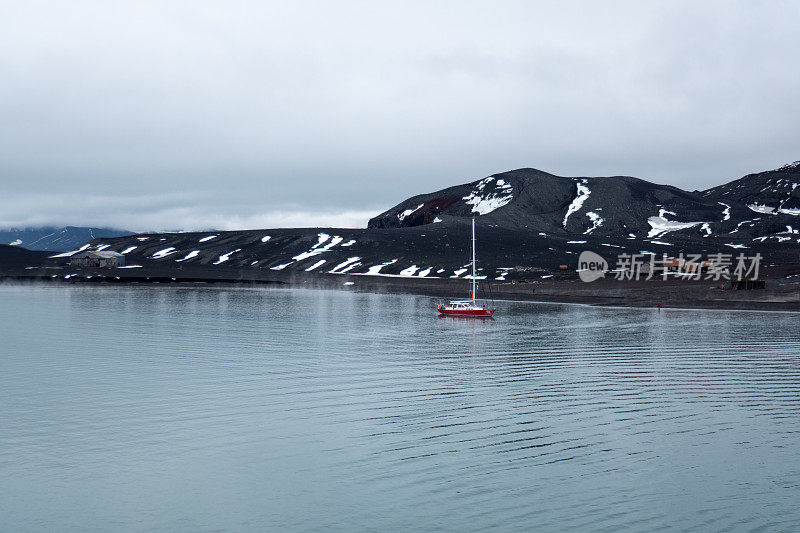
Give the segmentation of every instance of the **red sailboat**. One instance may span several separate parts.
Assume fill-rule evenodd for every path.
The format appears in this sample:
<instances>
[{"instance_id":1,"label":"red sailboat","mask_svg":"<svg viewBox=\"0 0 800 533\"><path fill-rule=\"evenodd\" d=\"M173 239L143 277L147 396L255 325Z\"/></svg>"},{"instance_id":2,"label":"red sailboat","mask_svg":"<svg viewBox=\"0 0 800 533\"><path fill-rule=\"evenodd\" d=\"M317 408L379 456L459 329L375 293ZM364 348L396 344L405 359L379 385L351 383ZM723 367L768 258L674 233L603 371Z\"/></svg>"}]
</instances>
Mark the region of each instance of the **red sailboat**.
<instances>
[{"instance_id":1,"label":"red sailboat","mask_svg":"<svg viewBox=\"0 0 800 533\"><path fill-rule=\"evenodd\" d=\"M472 269L472 273L471 298L467 300L458 300L452 301L447 304L439 304L437 309L441 315L460 317L485 318L491 318L496 310L488 308L486 304L480 305L476 299L476 292L477 288L476 281L476 257L475 220L473 217L472 222L472 259L471 263Z\"/></svg>"}]
</instances>

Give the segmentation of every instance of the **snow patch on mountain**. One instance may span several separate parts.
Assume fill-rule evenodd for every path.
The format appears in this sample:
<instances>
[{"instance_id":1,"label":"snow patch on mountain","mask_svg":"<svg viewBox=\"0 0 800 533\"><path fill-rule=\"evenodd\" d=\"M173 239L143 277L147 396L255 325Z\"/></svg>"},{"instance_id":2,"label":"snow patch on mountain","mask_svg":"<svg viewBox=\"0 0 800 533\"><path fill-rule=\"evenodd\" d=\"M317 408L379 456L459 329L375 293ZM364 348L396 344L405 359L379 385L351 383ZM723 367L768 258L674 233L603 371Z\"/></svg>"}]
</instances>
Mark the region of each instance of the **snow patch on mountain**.
<instances>
[{"instance_id":1,"label":"snow patch on mountain","mask_svg":"<svg viewBox=\"0 0 800 533\"><path fill-rule=\"evenodd\" d=\"M326 259L323 259L318 261L309 267L305 269L306 273L314 270L325 263L326 263Z\"/></svg>"},{"instance_id":2,"label":"snow patch on mountain","mask_svg":"<svg viewBox=\"0 0 800 533\"><path fill-rule=\"evenodd\" d=\"M786 225L786 231L778 232L771 235L756 237L752 239L754 241L763 242L769 239L772 239L780 243L790 241L795 234L800 234L800 229L795 229L790 225Z\"/></svg>"},{"instance_id":3,"label":"snow patch on mountain","mask_svg":"<svg viewBox=\"0 0 800 533\"><path fill-rule=\"evenodd\" d=\"M424 203L416 207L417 208L407 209L397 215L400 222L401 221L402 222L406 217L412 214L420 209L424 206Z\"/></svg>"},{"instance_id":4,"label":"snow patch on mountain","mask_svg":"<svg viewBox=\"0 0 800 533\"><path fill-rule=\"evenodd\" d=\"M748 204L747 207L753 211L764 214L773 214L775 208L766 205L754 204Z\"/></svg>"},{"instance_id":5,"label":"snow patch on mountain","mask_svg":"<svg viewBox=\"0 0 800 533\"><path fill-rule=\"evenodd\" d=\"M81 251L88 249L91 245L92 244L86 244L75 250L58 254L49 257L52 258L61 258L70 257L75 254Z\"/></svg>"},{"instance_id":6,"label":"snow patch on mountain","mask_svg":"<svg viewBox=\"0 0 800 533\"><path fill-rule=\"evenodd\" d=\"M462 198L467 205L472 205L472 212L480 215L484 215L490 213L507 204L513 199L513 189L511 184L502 179L497 179L490 176L478 182L478 183L470 194Z\"/></svg>"},{"instance_id":7,"label":"snow patch on mountain","mask_svg":"<svg viewBox=\"0 0 800 533\"><path fill-rule=\"evenodd\" d=\"M669 232L692 228L703 223L701 222L685 222L671 221L666 218L667 213L676 216L674 212L661 208L658 216L650 217L648 218L648 222L651 228L647 236L649 238L655 238L660 237Z\"/></svg>"},{"instance_id":8,"label":"snow patch on mountain","mask_svg":"<svg viewBox=\"0 0 800 533\"><path fill-rule=\"evenodd\" d=\"M382 263L368 268L367 272L363 273L363 275L380 275L380 271L385 267L392 264L396 263L399 259L393 259L393 260Z\"/></svg>"},{"instance_id":9,"label":"snow patch on mountain","mask_svg":"<svg viewBox=\"0 0 800 533\"><path fill-rule=\"evenodd\" d=\"M361 264L360 261L361 257L354 256L349 258L343 262L337 265L332 269L328 272L334 274L342 274L347 272L355 268Z\"/></svg>"},{"instance_id":10,"label":"snow patch on mountain","mask_svg":"<svg viewBox=\"0 0 800 533\"><path fill-rule=\"evenodd\" d=\"M332 238L327 233L318 233L318 242L309 250L292 257L296 261L300 261L330 251L335 246L343 241L343 237L335 236Z\"/></svg>"},{"instance_id":11,"label":"snow patch on mountain","mask_svg":"<svg viewBox=\"0 0 800 533\"><path fill-rule=\"evenodd\" d=\"M240 250L242 249L238 248L234 250L220 255L217 261L216 261L212 264L216 265L220 264L229 260L231 255L237 252L242 251Z\"/></svg>"},{"instance_id":12,"label":"snow patch on mountain","mask_svg":"<svg viewBox=\"0 0 800 533\"><path fill-rule=\"evenodd\" d=\"M449 277L453 278L458 278L462 275L468 271L468 269L466 268L462 268L454 271L454 275Z\"/></svg>"},{"instance_id":13,"label":"snow patch on mountain","mask_svg":"<svg viewBox=\"0 0 800 533\"><path fill-rule=\"evenodd\" d=\"M726 221L730 219L730 216L731 206L723 202L717 202L721 205L725 206L725 208L723 212L723 217L722 221Z\"/></svg>"},{"instance_id":14,"label":"snow patch on mountain","mask_svg":"<svg viewBox=\"0 0 800 533\"><path fill-rule=\"evenodd\" d=\"M794 208L787 208L779 207L777 208L765 205L759 204L748 204L747 207L753 211L764 214L776 215L779 214L786 214L794 216L800 216L800 209Z\"/></svg>"},{"instance_id":15,"label":"snow patch on mountain","mask_svg":"<svg viewBox=\"0 0 800 533\"><path fill-rule=\"evenodd\" d=\"M168 247L157 252L152 255L153 260L154 259L159 259L170 255L177 252L178 250L174 247Z\"/></svg>"},{"instance_id":16,"label":"snow patch on mountain","mask_svg":"<svg viewBox=\"0 0 800 533\"><path fill-rule=\"evenodd\" d=\"M176 262L182 262L193 258L198 256L200 252L199 250L192 250L194 251L189 252L186 256L180 259L176 260Z\"/></svg>"},{"instance_id":17,"label":"snow patch on mountain","mask_svg":"<svg viewBox=\"0 0 800 533\"><path fill-rule=\"evenodd\" d=\"M513 268L511 267L498 267L497 270L499 274L495 279L496 280L503 281L507 278L505 276L507 275L509 271L513 270Z\"/></svg>"},{"instance_id":18,"label":"snow patch on mountain","mask_svg":"<svg viewBox=\"0 0 800 533\"><path fill-rule=\"evenodd\" d=\"M759 237L753 239L754 241L763 242L768 239L773 239L779 243L783 242L790 241L792 237L790 236L785 236L776 234L772 235Z\"/></svg>"},{"instance_id":19,"label":"snow patch on mountain","mask_svg":"<svg viewBox=\"0 0 800 533\"><path fill-rule=\"evenodd\" d=\"M604 219L600 215L595 212L587 212L586 215L589 218L593 225L582 234L586 235L589 234L596 229L603 225Z\"/></svg>"},{"instance_id":20,"label":"snow patch on mountain","mask_svg":"<svg viewBox=\"0 0 800 533\"><path fill-rule=\"evenodd\" d=\"M412 265L407 268L400 271L400 276L406 277L410 277L414 275L417 270L418 272L419 268L417 265Z\"/></svg>"},{"instance_id":21,"label":"snow patch on mountain","mask_svg":"<svg viewBox=\"0 0 800 533\"><path fill-rule=\"evenodd\" d=\"M577 192L576 196L568 207L567 211L564 217L563 223L563 227L566 228L569 217L574 213L580 210L583 204L590 195L591 193L590 189L586 186L588 182L588 179L583 179L577 183Z\"/></svg>"}]
</instances>

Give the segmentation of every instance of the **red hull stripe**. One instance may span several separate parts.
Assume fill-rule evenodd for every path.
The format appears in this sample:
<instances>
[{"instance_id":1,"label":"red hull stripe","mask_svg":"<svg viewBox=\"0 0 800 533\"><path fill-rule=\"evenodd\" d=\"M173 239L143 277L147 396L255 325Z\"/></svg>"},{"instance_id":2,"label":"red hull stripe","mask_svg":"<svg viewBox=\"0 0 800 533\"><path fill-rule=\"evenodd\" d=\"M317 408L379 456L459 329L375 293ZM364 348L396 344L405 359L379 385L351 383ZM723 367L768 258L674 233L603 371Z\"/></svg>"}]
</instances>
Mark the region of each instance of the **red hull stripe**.
<instances>
[{"instance_id":1,"label":"red hull stripe","mask_svg":"<svg viewBox=\"0 0 800 533\"><path fill-rule=\"evenodd\" d=\"M441 314L449 316L479 317L491 317L495 310L493 309L464 310L456 310L440 308L438 310Z\"/></svg>"}]
</instances>

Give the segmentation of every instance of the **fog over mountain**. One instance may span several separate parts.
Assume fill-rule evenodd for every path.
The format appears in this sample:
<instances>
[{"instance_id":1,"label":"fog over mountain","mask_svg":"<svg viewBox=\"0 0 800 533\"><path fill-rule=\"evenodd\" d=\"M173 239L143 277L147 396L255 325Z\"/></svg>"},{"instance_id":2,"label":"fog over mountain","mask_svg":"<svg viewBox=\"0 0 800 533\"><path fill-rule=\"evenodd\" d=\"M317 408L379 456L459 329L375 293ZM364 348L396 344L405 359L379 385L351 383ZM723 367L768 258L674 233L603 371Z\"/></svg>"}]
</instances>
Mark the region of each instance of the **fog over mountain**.
<instances>
[{"instance_id":1,"label":"fog over mountain","mask_svg":"<svg viewBox=\"0 0 800 533\"><path fill-rule=\"evenodd\" d=\"M131 230L336 226L359 227L400 199L481 178L507 169L535 167L563 176L627 175L691 190L706 190L736 177L796 161L800 124L800 70L794 67L800 46L800 7L797 3L693 2L646 3L630 2L560 4L517 2L290 3L5 3L0 21L0 226L71 225L127 228Z\"/></svg>"}]
</instances>

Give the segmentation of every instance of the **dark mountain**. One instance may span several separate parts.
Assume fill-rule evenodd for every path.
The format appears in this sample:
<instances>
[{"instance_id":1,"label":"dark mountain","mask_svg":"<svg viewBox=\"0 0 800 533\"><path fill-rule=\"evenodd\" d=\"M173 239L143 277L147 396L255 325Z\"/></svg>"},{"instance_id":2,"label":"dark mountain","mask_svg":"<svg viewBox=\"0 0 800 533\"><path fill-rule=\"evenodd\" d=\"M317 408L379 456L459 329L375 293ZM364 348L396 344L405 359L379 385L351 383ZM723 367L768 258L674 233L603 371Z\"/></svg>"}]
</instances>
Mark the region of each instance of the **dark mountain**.
<instances>
[{"instance_id":1,"label":"dark mountain","mask_svg":"<svg viewBox=\"0 0 800 533\"><path fill-rule=\"evenodd\" d=\"M759 242L769 241L789 243L796 240L797 235L800 231L800 160L774 170L748 175L723 185L706 190L701 194L706 198L728 203L732 206L732 221L735 221L735 228L728 233L737 236L743 235Z\"/></svg>"},{"instance_id":2,"label":"dark mountain","mask_svg":"<svg viewBox=\"0 0 800 533\"><path fill-rule=\"evenodd\" d=\"M117 270L119 276L141 271L171 277L224 277L240 279L263 279L323 273L412 277L464 277L469 259L469 219L476 217L481 275L496 279L531 278L561 274L560 264L574 272L580 252L589 249L607 258L613 265L619 253L678 256L682 254L762 254L764 265L788 265L800 263L800 210L795 209L800 180L796 163L773 171L749 175L721 187L691 192L630 177L560 177L529 168L494 175L478 181L412 197L370 220L367 229L280 229L249 231L145 234L92 240L91 249L118 251L126 256L128 270ZM51 260L63 262L69 254L60 254Z\"/></svg>"},{"instance_id":3,"label":"dark mountain","mask_svg":"<svg viewBox=\"0 0 800 533\"><path fill-rule=\"evenodd\" d=\"M525 229L548 235L586 239L629 239L633 240L664 239L728 238L749 241L795 242L800 224L800 161L775 170L749 175L727 184L704 191L687 192L675 187L655 184L632 177L559 177L534 169L521 169L494 175L478 181L411 198L370 220L369 228L409 227L477 216L481 222L509 228Z\"/></svg>"},{"instance_id":4,"label":"dark mountain","mask_svg":"<svg viewBox=\"0 0 800 533\"><path fill-rule=\"evenodd\" d=\"M704 191L703 196L745 205L754 212L761 213L777 214L782 213L796 216L800 215L800 160L773 170L754 174L750 174L739 179Z\"/></svg>"},{"instance_id":5,"label":"dark mountain","mask_svg":"<svg viewBox=\"0 0 800 533\"><path fill-rule=\"evenodd\" d=\"M643 239L658 228L659 235L669 222L692 223L699 233L701 224L723 222L725 207L714 199L669 186L653 184L636 178L623 176L588 178L568 178L555 176L535 169L520 169L491 176L475 182L413 197L370 220L368 227L375 228L408 227L441 222L456 218L478 216L483 223L565 237L590 236L594 238L606 237L627 239L631 234Z\"/></svg>"},{"instance_id":6,"label":"dark mountain","mask_svg":"<svg viewBox=\"0 0 800 533\"><path fill-rule=\"evenodd\" d=\"M105 228L79 227L65 226L67 227L39 227L0 229L0 244L19 246L32 250L69 251L76 248L87 242L97 238L126 236L134 233L129 231Z\"/></svg>"},{"instance_id":7,"label":"dark mountain","mask_svg":"<svg viewBox=\"0 0 800 533\"><path fill-rule=\"evenodd\" d=\"M10 266L35 265L46 259L50 254L44 251L33 251L17 246L13 246L0 244L0 262L5 266Z\"/></svg>"}]
</instances>

